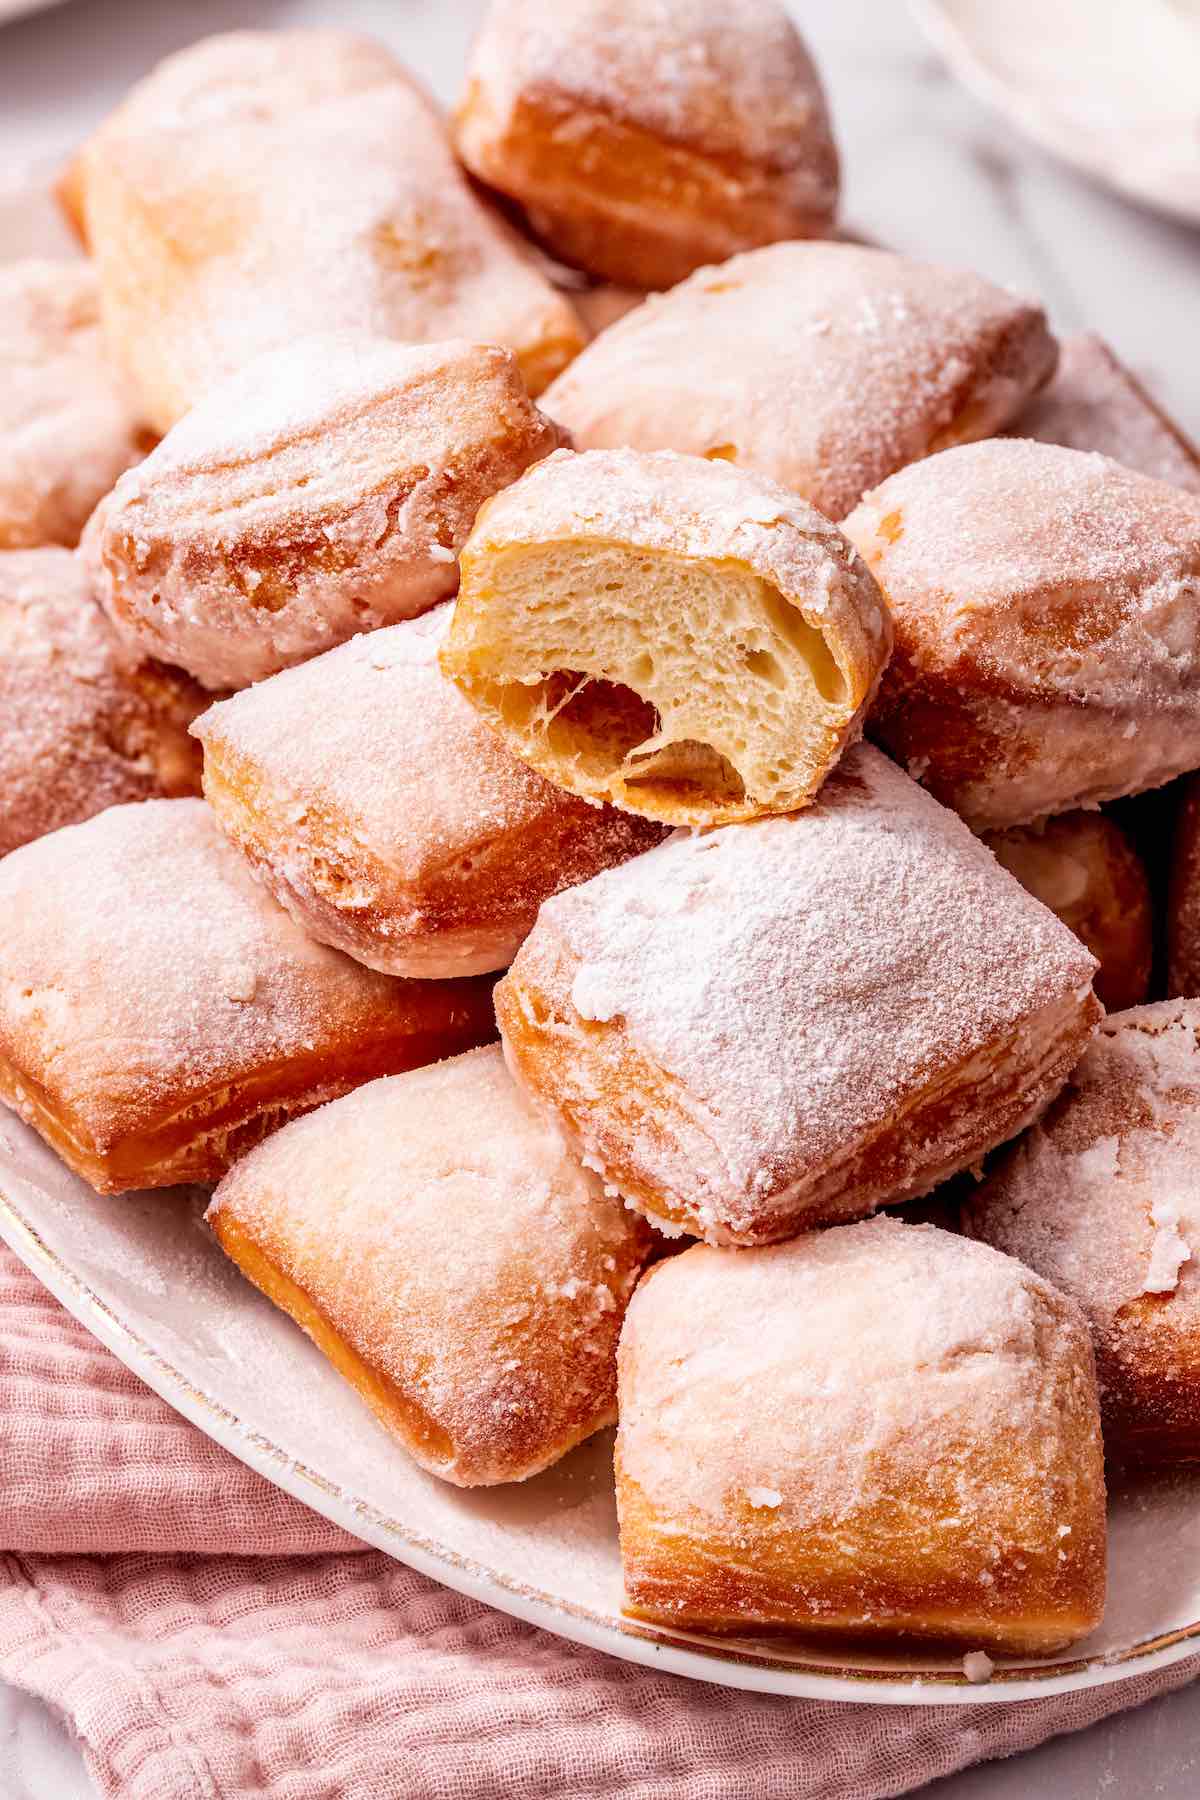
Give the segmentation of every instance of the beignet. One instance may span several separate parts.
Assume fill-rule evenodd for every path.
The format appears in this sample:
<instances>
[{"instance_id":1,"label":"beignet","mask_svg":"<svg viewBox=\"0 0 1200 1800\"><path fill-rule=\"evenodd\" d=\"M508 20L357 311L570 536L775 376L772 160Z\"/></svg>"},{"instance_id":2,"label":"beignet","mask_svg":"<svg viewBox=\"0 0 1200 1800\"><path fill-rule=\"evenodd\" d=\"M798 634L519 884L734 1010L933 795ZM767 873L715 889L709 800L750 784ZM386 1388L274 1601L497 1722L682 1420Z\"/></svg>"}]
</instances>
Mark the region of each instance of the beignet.
<instances>
[{"instance_id":1,"label":"beignet","mask_svg":"<svg viewBox=\"0 0 1200 1800\"><path fill-rule=\"evenodd\" d=\"M569 1156L561 1137L522 1102L496 1047L365 1086L280 1131L238 1163L219 1185L207 1217L222 1246L252 1282L295 1319L423 1469L464 1487L523 1479L548 1466L616 1415L615 1351L625 1306L649 1249L650 1233Z\"/></svg>"},{"instance_id":2,"label":"beignet","mask_svg":"<svg viewBox=\"0 0 1200 1800\"><path fill-rule=\"evenodd\" d=\"M1149 882L1143 861L1117 823L1097 812L1071 812L1028 826L986 835L984 839L1005 868L1079 937L1100 965L1093 984L1098 998L1110 1013L1141 1004L1148 996L1153 956L1153 908Z\"/></svg>"},{"instance_id":3,"label":"beignet","mask_svg":"<svg viewBox=\"0 0 1200 1800\"><path fill-rule=\"evenodd\" d=\"M972 274L846 243L782 243L734 257L719 267L702 269L670 293L653 297L603 333L547 391L545 406L581 449L627 445L640 450L672 449L740 464L795 490L833 520L844 517L868 489L902 466L946 446L989 436L1014 419L1055 368L1056 349L1041 308Z\"/></svg>"},{"instance_id":4,"label":"beignet","mask_svg":"<svg viewBox=\"0 0 1200 1800\"><path fill-rule=\"evenodd\" d=\"M1189 997L1200 996L1200 777L1192 776L1185 782L1173 840L1167 910L1168 957L1168 990L1170 994Z\"/></svg>"},{"instance_id":5,"label":"beignet","mask_svg":"<svg viewBox=\"0 0 1200 1800\"><path fill-rule=\"evenodd\" d=\"M481 502L559 444L561 435L530 401L511 352L458 341L422 346L337 334L310 338L257 359L211 392L101 504L86 536L84 549L102 604L151 651L184 667L210 688L245 686L359 633L418 614L456 590L458 554Z\"/></svg>"},{"instance_id":6,"label":"beignet","mask_svg":"<svg viewBox=\"0 0 1200 1800\"><path fill-rule=\"evenodd\" d=\"M107 358L101 334L96 276L88 264L30 259L0 267L0 550L76 544L91 509L127 467L138 461L154 440L141 428L120 376Z\"/></svg>"},{"instance_id":7,"label":"beignet","mask_svg":"<svg viewBox=\"0 0 1200 1800\"><path fill-rule=\"evenodd\" d=\"M621 1337L616 1477L627 1612L679 1630L745 1633L765 1629L877 1639L912 1636L1014 1654L1043 1654L1072 1644L1101 1622L1105 1588L1105 1486L1095 1378L1086 1325L1076 1305L1012 1259L935 1228L879 1219L741 1253L698 1245L652 1269L633 1296Z\"/></svg>"},{"instance_id":8,"label":"beignet","mask_svg":"<svg viewBox=\"0 0 1200 1800\"><path fill-rule=\"evenodd\" d=\"M1011 428L1012 435L1104 454L1147 476L1200 494L1200 453L1097 334L1087 332L1062 340L1056 376Z\"/></svg>"},{"instance_id":9,"label":"beignet","mask_svg":"<svg viewBox=\"0 0 1200 1800\"><path fill-rule=\"evenodd\" d=\"M367 634L215 706L193 728L204 746L204 786L221 826L296 921L318 939L388 974L439 978L505 968L534 922L541 900L659 842L664 828L568 795L516 759L438 669L437 649L449 618L446 606L425 618Z\"/></svg>"},{"instance_id":10,"label":"beignet","mask_svg":"<svg viewBox=\"0 0 1200 1800\"><path fill-rule=\"evenodd\" d=\"M1093 1332L1106 1444L1131 1462L1167 1463L1200 1461L1200 1270L1192 1256L1200 1237L1200 1001L1175 1000L1107 1017L1054 1104L963 1206L963 1229L1026 1263L1081 1305Z\"/></svg>"},{"instance_id":11,"label":"beignet","mask_svg":"<svg viewBox=\"0 0 1200 1800\"><path fill-rule=\"evenodd\" d=\"M286 1120L377 1076L398 1072L486 1042L494 1032L489 982L396 982L310 940L256 881L200 800L178 799L119 806L27 845L0 861L0 1098L36 1129L73 1170L101 1193L218 1179L237 1156Z\"/></svg>"},{"instance_id":12,"label":"beignet","mask_svg":"<svg viewBox=\"0 0 1200 1800\"><path fill-rule=\"evenodd\" d=\"M1200 497L1146 478L1102 456L1025 440L1000 439L955 449L899 472L868 496L843 527L875 573L893 611L897 644L867 728L937 796L979 830L997 829L1151 788L1200 763Z\"/></svg>"},{"instance_id":13,"label":"beignet","mask_svg":"<svg viewBox=\"0 0 1200 1800\"><path fill-rule=\"evenodd\" d=\"M66 183L68 203L81 219L98 271L105 323L153 425L163 433L219 382L259 354L317 331L352 330L417 343L463 337L514 349L531 392L538 392L583 344L580 322L509 229L475 197L457 166L438 111L385 47L343 32L227 33L184 50L153 71L84 148Z\"/></svg>"},{"instance_id":14,"label":"beignet","mask_svg":"<svg viewBox=\"0 0 1200 1800\"><path fill-rule=\"evenodd\" d=\"M1100 1016L1090 985L1095 962L1070 931L1019 887L978 840L874 749L851 750L809 810L698 835L679 833L644 856L549 901L496 993L497 1016L513 1071L532 1094L555 1112L604 1181L656 1223L722 1243L758 1244L924 1193L1021 1129L1057 1092Z\"/></svg>"},{"instance_id":15,"label":"beignet","mask_svg":"<svg viewBox=\"0 0 1200 1800\"><path fill-rule=\"evenodd\" d=\"M777 0L740 0L735 22L721 0L663 0L633 8L619 0L491 0L469 58L466 85L452 126L459 155L475 177L520 203L535 234L561 258L613 281L653 288L669 288L700 266L771 241L826 235L832 226L838 195L838 160L819 76L794 24Z\"/></svg>"},{"instance_id":16,"label":"beignet","mask_svg":"<svg viewBox=\"0 0 1200 1800\"><path fill-rule=\"evenodd\" d=\"M873 582L837 530L805 503L761 476L671 453L562 451L546 460L483 509L461 557L462 585L441 656L442 667L509 747L544 775L577 795L671 823L709 825L807 805L848 742L854 741L890 650L890 618Z\"/></svg>"},{"instance_id":17,"label":"beignet","mask_svg":"<svg viewBox=\"0 0 1200 1800\"><path fill-rule=\"evenodd\" d=\"M141 658L96 606L80 558L63 548L0 552L0 856L61 826L77 823L117 803L198 793L201 760L187 730L208 697L181 672Z\"/></svg>"}]
</instances>

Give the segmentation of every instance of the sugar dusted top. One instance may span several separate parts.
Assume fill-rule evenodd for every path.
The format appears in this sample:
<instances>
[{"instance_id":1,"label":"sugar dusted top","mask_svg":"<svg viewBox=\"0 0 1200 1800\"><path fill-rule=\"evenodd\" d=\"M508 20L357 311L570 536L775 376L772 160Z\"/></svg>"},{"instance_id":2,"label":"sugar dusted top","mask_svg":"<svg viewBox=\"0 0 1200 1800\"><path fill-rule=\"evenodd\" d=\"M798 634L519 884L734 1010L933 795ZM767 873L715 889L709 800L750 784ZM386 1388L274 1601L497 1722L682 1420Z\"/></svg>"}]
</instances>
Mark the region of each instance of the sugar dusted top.
<instances>
[{"instance_id":1,"label":"sugar dusted top","mask_svg":"<svg viewBox=\"0 0 1200 1800\"><path fill-rule=\"evenodd\" d=\"M1116 1013L1105 1020L1059 1098L964 1209L965 1226L1031 1264L1080 1301L1095 1320L1110 1328L1124 1307L1150 1293L1169 1298L1173 1328L1200 1326L1200 1000L1173 1000Z\"/></svg>"},{"instance_id":2,"label":"sugar dusted top","mask_svg":"<svg viewBox=\"0 0 1200 1800\"><path fill-rule=\"evenodd\" d=\"M46 836L0 861L0 910L7 923L0 955L0 1043L9 1061L52 1092L87 1128L101 1148L131 1126L144 1127L150 1110L174 1111L221 1083L248 1079L291 1057L326 1054L333 1045L367 1041L385 1025L398 1036L407 1017L416 1031L428 1018L433 1029L475 983L394 982L309 939L257 883L243 859L224 839L203 801L182 799L115 807L87 822Z\"/></svg>"},{"instance_id":3,"label":"sugar dusted top","mask_svg":"<svg viewBox=\"0 0 1200 1800\"><path fill-rule=\"evenodd\" d=\"M583 448L623 444L711 453L759 470L803 494L831 518L844 517L864 492L896 468L928 453L942 433L951 434L968 405L976 409L976 434L1005 425L1050 372L1057 354L1040 309L972 273L926 264L884 251L839 243L788 242L758 249L701 270L667 293L652 297L602 334L547 391L546 407Z\"/></svg>"},{"instance_id":4,"label":"sugar dusted top","mask_svg":"<svg viewBox=\"0 0 1200 1800\"><path fill-rule=\"evenodd\" d=\"M678 833L659 848L546 903L515 968L563 948L577 964L572 1001L582 1019L620 1020L628 1039L696 1113L731 1186L748 1199L793 1177L800 1146L808 1176L886 1126L920 1089L988 1052L1041 1008L1054 1009L1087 988L1096 964L1072 933L1019 887L968 829L876 751L863 746L848 753L809 810L699 834Z\"/></svg>"},{"instance_id":5,"label":"sugar dusted top","mask_svg":"<svg viewBox=\"0 0 1200 1800\"><path fill-rule=\"evenodd\" d=\"M631 1302L620 1353L621 1415L618 1450L622 1472L680 1532L829 1533L828 1555L840 1557L839 1532L881 1507L896 1540L954 1526L986 1561L1005 1522L1023 1518L1029 1545L1052 1543L1058 1522L1075 1523L1071 1468L1065 1465L1064 1407L1072 1380L1091 1381L1090 1350L1078 1309L1013 1259L940 1230L882 1217L765 1248L733 1251L698 1245L651 1271ZM930 1480L939 1511L930 1513L926 1485Z\"/></svg>"}]
</instances>

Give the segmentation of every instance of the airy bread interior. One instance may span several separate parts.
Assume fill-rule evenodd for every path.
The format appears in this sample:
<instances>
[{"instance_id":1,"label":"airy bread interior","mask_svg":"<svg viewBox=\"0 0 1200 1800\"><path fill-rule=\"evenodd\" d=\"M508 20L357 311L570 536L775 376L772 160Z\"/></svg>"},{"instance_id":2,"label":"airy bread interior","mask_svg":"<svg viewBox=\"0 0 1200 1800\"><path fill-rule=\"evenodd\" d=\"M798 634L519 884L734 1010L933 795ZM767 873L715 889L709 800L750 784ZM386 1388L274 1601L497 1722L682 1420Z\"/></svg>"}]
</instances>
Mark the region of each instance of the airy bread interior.
<instances>
[{"instance_id":1,"label":"airy bread interior","mask_svg":"<svg viewBox=\"0 0 1200 1800\"><path fill-rule=\"evenodd\" d=\"M822 632L773 586L738 561L692 558L605 541L561 541L494 552L471 572L472 628L467 648L449 647L447 669L525 760L564 788L647 816L682 823L726 822L805 805L838 752L856 710L850 684Z\"/></svg>"}]
</instances>

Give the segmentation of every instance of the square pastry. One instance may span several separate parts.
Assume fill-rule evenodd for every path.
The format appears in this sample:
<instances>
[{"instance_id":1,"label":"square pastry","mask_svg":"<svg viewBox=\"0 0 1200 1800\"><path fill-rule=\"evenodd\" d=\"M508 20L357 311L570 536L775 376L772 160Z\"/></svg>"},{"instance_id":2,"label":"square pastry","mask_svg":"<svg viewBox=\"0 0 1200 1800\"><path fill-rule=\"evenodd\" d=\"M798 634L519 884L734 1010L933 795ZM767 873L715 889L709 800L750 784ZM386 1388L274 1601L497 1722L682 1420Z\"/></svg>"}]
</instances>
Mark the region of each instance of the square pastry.
<instances>
[{"instance_id":1,"label":"square pastry","mask_svg":"<svg viewBox=\"0 0 1200 1800\"><path fill-rule=\"evenodd\" d=\"M882 1218L745 1253L699 1245L651 1270L634 1295L620 1340L617 1494L627 1607L634 1616L679 1629L718 1632L779 1630L880 1639L904 1635L1014 1653L1042 1654L1071 1644L1098 1624L1104 1610L1106 1533L1104 1466L1094 1366L1086 1325L1076 1304L1015 1260L936 1228Z\"/></svg>"},{"instance_id":2,"label":"square pastry","mask_svg":"<svg viewBox=\"0 0 1200 1800\"><path fill-rule=\"evenodd\" d=\"M695 835L677 834L655 850L548 902L496 994L497 1015L513 1070L531 1092L554 1110L602 1179L659 1225L722 1243L756 1244L922 1194L1022 1129L1058 1091L1101 1015L1090 984L1096 963L1073 934L1017 884L963 824L872 748L850 752L808 810Z\"/></svg>"},{"instance_id":3,"label":"square pastry","mask_svg":"<svg viewBox=\"0 0 1200 1800\"><path fill-rule=\"evenodd\" d=\"M0 862L0 1098L35 1128L72 1168L100 1192L217 1179L237 1155L290 1117L380 1075L414 1067L482 1043L494 1033L489 981L405 982L384 977L309 939L263 889L201 801L181 798L121 806L28 844Z\"/></svg>"},{"instance_id":4,"label":"square pastry","mask_svg":"<svg viewBox=\"0 0 1200 1800\"><path fill-rule=\"evenodd\" d=\"M489 1485L533 1476L616 1416L616 1346L627 1301L650 1250L652 1234L644 1222L604 1194L597 1179L576 1162L555 1126L528 1106L493 1046L394 1078L376 1081L288 1126L239 1162L218 1188L207 1217L221 1245L251 1281L299 1324L422 1468L459 1486Z\"/></svg>"}]
</instances>

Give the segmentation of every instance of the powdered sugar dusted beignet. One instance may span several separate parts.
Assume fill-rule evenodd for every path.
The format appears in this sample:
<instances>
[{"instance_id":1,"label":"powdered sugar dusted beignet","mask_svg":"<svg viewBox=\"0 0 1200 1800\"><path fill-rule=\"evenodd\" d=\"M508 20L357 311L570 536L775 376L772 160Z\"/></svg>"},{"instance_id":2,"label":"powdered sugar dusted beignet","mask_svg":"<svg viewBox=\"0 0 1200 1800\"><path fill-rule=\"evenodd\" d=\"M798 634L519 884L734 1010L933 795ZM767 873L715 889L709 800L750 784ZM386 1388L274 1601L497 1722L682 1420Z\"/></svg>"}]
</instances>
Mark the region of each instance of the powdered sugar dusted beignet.
<instances>
[{"instance_id":1,"label":"powdered sugar dusted beignet","mask_svg":"<svg viewBox=\"0 0 1200 1800\"><path fill-rule=\"evenodd\" d=\"M627 1608L635 1617L683 1630L745 1633L764 1629L881 1639L910 1635L1014 1654L1059 1650L1094 1629L1104 1613L1106 1531L1103 1459L1094 1370L1086 1325L1075 1304L1012 1259L937 1229L882 1219L804 1237L786 1245L740 1252L696 1246L650 1271L631 1302L620 1343L617 1495Z\"/></svg>"},{"instance_id":2,"label":"powdered sugar dusted beignet","mask_svg":"<svg viewBox=\"0 0 1200 1800\"><path fill-rule=\"evenodd\" d=\"M1170 994L1192 997L1200 996L1200 777L1192 776L1184 785L1173 841L1167 909L1168 951L1168 990Z\"/></svg>"},{"instance_id":3,"label":"powdered sugar dusted beignet","mask_svg":"<svg viewBox=\"0 0 1200 1800\"><path fill-rule=\"evenodd\" d=\"M653 288L670 287L701 265L762 244L826 234L832 226L838 195L838 159L817 71L790 17L777 0L740 0L735 20L721 0L659 0L654 6L630 6L619 0L492 0L472 50L453 130L459 155L477 177L521 204L535 233L559 256L608 279Z\"/></svg>"},{"instance_id":4,"label":"powdered sugar dusted beignet","mask_svg":"<svg viewBox=\"0 0 1200 1800\"><path fill-rule=\"evenodd\" d=\"M307 931L373 967L394 975L446 977L505 967L532 926L541 900L659 842L664 828L569 795L517 760L439 670L436 653L448 619L448 606L424 618L370 633L214 706L194 728L205 750L204 788L220 823L278 899Z\"/></svg>"},{"instance_id":5,"label":"powdered sugar dusted beignet","mask_svg":"<svg viewBox=\"0 0 1200 1800\"><path fill-rule=\"evenodd\" d=\"M1115 1012L1144 1002L1148 994L1153 957L1153 911L1150 887L1144 863L1123 831L1113 820L1097 812L1070 812L1035 824L986 835L985 840L995 855L1024 888L1048 907L1079 937L1100 964L1093 986L1105 1009Z\"/></svg>"},{"instance_id":6,"label":"powdered sugar dusted beignet","mask_svg":"<svg viewBox=\"0 0 1200 1800\"><path fill-rule=\"evenodd\" d=\"M668 294L653 297L598 337L546 394L546 408L581 448L628 445L643 450L670 449L737 463L794 489L832 519L844 517L868 489L902 466L943 447L989 436L1014 419L1055 368L1056 347L1040 308L974 275L846 243L783 243L747 253L698 272Z\"/></svg>"},{"instance_id":7,"label":"powdered sugar dusted beignet","mask_svg":"<svg viewBox=\"0 0 1200 1800\"><path fill-rule=\"evenodd\" d=\"M419 346L333 333L269 353L223 383L170 432L150 458L118 483L89 526L84 548L103 604L152 652L186 668L209 687L241 687L364 631L416 615L455 591L458 553L481 502L562 441L556 429L531 402L510 351L458 342Z\"/></svg>"},{"instance_id":8,"label":"powdered sugar dusted beignet","mask_svg":"<svg viewBox=\"0 0 1200 1800\"><path fill-rule=\"evenodd\" d=\"M1200 1000L1176 1000L1135 1009L1107 1018L1050 1110L993 1171L984 1186L963 1207L963 1229L1026 1263L1081 1304L1093 1332L1107 1445L1131 1460L1161 1463L1200 1461L1200 1265L1195 1258L1200 1236Z\"/></svg>"},{"instance_id":9,"label":"powdered sugar dusted beignet","mask_svg":"<svg viewBox=\"0 0 1200 1800\"><path fill-rule=\"evenodd\" d=\"M691 457L662 453L564 451L549 458L485 507L462 554L462 589L441 655L442 667L513 750L548 778L582 797L672 823L708 824L794 810L807 804L847 743L855 739L890 649L890 618L873 582L838 531L797 497L759 476Z\"/></svg>"},{"instance_id":10,"label":"powdered sugar dusted beignet","mask_svg":"<svg viewBox=\"0 0 1200 1800\"><path fill-rule=\"evenodd\" d=\"M116 803L197 793L200 785L200 759L187 727L207 701L203 692L181 672L144 659L118 634L95 603L80 558L65 549L50 547L0 553L0 856L61 826L77 823Z\"/></svg>"},{"instance_id":11,"label":"powdered sugar dusted beignet","mask_svg":"<svg viewBox=\"0 0 1200 1800\"><path fill-rule=\"evenodd\" d=\"M983 845L875 750L852 749L808 811L697 835L678 833L660 848L548 902L496 994L497 1015L513 1070L532 1093L555 1111L605 1181L656 1222L724 1243L754 1244L924 1193L1018 1131L1057 1092L1100 1016L1089 984L1096 963L1072 934L1004 872Z\"/></svg>"},{"instance_id":12,"label":"powdered sugar dusted beignet","mask_svg":"<svg viewBox=\"0 0 1200 1800\"><path fill-rule=\"evenodd\" d=\"M843 526L878 578L895 618L896 646L868 727L936 796L981 830L1000 828L1157 786L1200 763L1200 498L1142 476L1102 456L1025 440L1000 439L955 449L898 472L868 497Z\"/></svg>"},{"instance_id":13,"label":"powdered sugar dusted beignet","mask_svg":"<svg viewBox=\"0 0 1200 1800\"><path fill-rule=\"evenodd\" d=\"M102 339L96 276L88 264L30 259L0 266L0 550L55 544L73 547L92 508L126 468L140 459L153 440L141 429L124 382L108 359Z\"/></svg>"},{"instance_id":14,"label":"powdered sugar dusted beignet","mask_svg":"<svg viewBox=\"0 0 1200 1800\"><path fill-rule=\"evenodd\" d=\"M1054 379L1022 414L1011 430L1013 435L1104 454L1145 475L1200 494L1200 453L1103 341L1091 332L1062 340L1059 364Z\"/></svg>"},{"instance_id":15,"label":"powdered sugar dusted beignet","mask_svg":"<svg viewBox=\"0 0 1200 1800\"><path fill-rule=\"evenodd\" d=\"M616 1416L616 1346L626 1303L649 1250L650 1233L573 1160L556 1130L527 1107L494 1047L366 1086L286 1128L237 1164L218 1189L207 1217L224 1249L256 1285L294 1318L422 1467L462 1487L521 1480L539 1472Z\"/></svg>"},{"instance_id":16,"label":"powdered sugar dusted beignet","mask_svg":"<svg viewBox=\"0 0 1200 1800\"><path fill-rule=\"evenodd\" d=\"M85 146L67 180L67 203L80 219L98 271L106 329L134 381L149 419L163 433L219 382L261 353L317 331L350 329L415 343L462 337L511 347L532 392L540 390L583 344L580 322L511 231L475 197L457 165L439 114L424 92L383 46L344 32L235 32L196 44L155 69Z\"/></svg>"},{"instance_id":17,"label":"powdered sugar dusted beignet","mask_svg":"<svg viewBox=\"0 0 1200 1800\"><path fill-rule=\"evenodd\" d=\"M236 1156L286 1120L377 1076L398 1072L487 1041L494 1029L488 982L396 982L310 940L266 893L200 800L178 799L121 806L28 844L0 861L0 1097L40 1133L68 1165L100 1192L217 1179Z\"/></svg>"}]
</instances>

